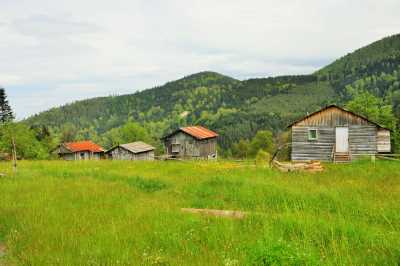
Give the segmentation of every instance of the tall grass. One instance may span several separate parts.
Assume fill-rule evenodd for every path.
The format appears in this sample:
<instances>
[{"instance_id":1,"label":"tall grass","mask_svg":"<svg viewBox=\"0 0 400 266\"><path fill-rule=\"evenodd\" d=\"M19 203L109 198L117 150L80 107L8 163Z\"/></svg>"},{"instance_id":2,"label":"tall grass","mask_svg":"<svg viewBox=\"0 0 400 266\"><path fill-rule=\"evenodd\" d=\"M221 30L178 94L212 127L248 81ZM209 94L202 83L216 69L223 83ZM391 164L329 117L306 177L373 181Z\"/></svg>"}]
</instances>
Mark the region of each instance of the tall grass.
<instances>
[{"instance_id":1,"label":"tall grass","mask_svg":"<svg viewBox=\"0 0 400 266\"><path fill-rule=\"evenodd\" d=\"M114 161L88 162L39 162L21 162L17 174L13 175L9 164L0 164L0 172L6 172L8 176L0 178L0 241L7 246L7 255L3 260L10 265L320 265L398 265L400 260L400 164L393 162L360 162L349 165L327 165L327 171L319 174L295 173L281 173L268 169L229 162L121 162ZM248 211L252 214L246 219L238 220L184 214L179 210L184 207L238 210Z\"/></svg>"}]
</instances>

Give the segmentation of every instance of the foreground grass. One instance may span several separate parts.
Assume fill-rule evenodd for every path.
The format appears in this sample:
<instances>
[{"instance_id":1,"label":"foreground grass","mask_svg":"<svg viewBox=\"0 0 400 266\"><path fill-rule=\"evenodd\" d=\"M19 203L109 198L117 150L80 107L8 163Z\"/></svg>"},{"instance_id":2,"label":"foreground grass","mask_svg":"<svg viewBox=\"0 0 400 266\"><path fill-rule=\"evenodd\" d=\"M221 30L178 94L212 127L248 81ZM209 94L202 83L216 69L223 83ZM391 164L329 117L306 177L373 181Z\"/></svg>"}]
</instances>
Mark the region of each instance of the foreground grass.
<instances>
[{"instance_id":1,"label":"foreground grass","mask_svg":"<svg viewBox=\"0 0 400 266\"><path fill-rule=\"evenodd\" d=\"M3 261L10 265L305 265L344 265L374 264L379 265L398 265L400 261L400 164L393 162L361 162L350 165L329 165L327 171L321 174L291 173L285 174L262 168L257 168L229 162L144 162L95 162L22 162L16 175L12 176L10 165L0 163L0 172L8 172L7 177L0 177L0 239L7 247L7 254ZM254 214L243 220L236 220L184 214L179 209L183 207L223 209L248 211Z\"/></svg>"}]
</instances>

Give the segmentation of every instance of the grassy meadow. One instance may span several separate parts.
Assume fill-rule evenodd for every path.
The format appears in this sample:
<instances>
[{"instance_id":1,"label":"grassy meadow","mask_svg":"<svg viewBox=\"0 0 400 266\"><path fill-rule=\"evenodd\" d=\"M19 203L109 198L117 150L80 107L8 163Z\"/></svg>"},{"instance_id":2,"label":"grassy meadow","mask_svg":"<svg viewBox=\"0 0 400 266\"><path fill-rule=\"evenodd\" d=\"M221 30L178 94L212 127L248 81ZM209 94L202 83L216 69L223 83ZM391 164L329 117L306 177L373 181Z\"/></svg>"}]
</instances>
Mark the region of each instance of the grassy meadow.
<instances>
[{"instance_id":1,"label":"grassy meadow","mask_svg":"<svg viewBox=\"0 0 400 266\"><path fill-rule=\"evenodd\" d=\"M0 258L0 265L279 265L398 265L400 261L400 163L383 161L371 162L363 161L348 165L326 165L327 169L324 173L282 173L269 169L242 163L228 162L129 162L105 161L97 162L25 161L20 163L17 174L13 175L10 163L0 163L0 172L8 174L0 179L0 245L6 246L6 255ZM182 213L180 208L204 208L247 211L252 214L243 220Z\"/></svg>"}]
</instances>

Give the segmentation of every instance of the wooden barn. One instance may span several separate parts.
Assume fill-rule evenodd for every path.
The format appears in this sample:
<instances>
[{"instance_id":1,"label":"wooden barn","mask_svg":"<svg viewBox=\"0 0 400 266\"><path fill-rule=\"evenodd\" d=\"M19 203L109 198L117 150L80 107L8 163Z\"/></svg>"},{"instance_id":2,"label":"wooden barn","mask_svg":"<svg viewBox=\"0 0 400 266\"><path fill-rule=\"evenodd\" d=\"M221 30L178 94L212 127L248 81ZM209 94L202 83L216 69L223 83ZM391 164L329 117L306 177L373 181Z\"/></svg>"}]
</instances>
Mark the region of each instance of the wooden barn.
<instances>
[{"instance_id":1,"label":"wooden barn","mask_svg":"<svg viewBox=\"0 0 400 266\"><path fill-rule=\"evenodd\" d=\"M191 126L189 127L183 127L166 136L162 139L166 150L166 154L170 157L175 158L202 159L217 159L217 142L218 134L210 130L200 126Z\"/></svg>"},{"instance_id":2,"label":"wooden barn","mask_svg":"<svg viewBox=\"0 0 400 266\"><path fill-rule=\"evenodd\" d=\"M334 105L331 105L307 116L297 121L290 125L292 136L291 144L292 148L291 157L292 161L302 161L315 160L341 162L351 161L362 156L369 156L381 153L387 153L391 151L390 130L379 125L361 116Z\"/></svg>"},{"instance_id":3,"label":"wooden barn","mask_svg":"<svg viewBox=\"0 0 400 266\"><path fill-rule=\"evenodd\" d=\"M116 160L154 160L154 154L155 148L152 146L143 142L140 141L126 144L122 144L115 147L114 147L106 152L106 154L109 159Z\"/></svg>"},{"instance_id":4,"label":"wooden barn","mask_svg":"<svg viewBox=\"0 0 400 266\"><path fill-rule=\"evenodd\" d=\"M91 141L80 141L78 142L73 142L60 144L56 151L60 158L67 160L97 160L101 159L104 155L104 149L100 146L96 144Z\"/></svg>"}]
</instances>

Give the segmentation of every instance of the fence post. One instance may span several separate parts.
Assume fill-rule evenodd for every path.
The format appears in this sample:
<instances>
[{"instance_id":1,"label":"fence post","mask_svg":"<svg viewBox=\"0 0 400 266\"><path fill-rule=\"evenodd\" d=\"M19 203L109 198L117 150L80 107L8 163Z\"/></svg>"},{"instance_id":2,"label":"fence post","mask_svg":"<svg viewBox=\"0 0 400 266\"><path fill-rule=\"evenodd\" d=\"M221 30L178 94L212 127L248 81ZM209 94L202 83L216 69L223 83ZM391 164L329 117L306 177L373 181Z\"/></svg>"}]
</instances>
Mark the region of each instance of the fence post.
<instances>
[{"instance_id":1,"label":"fence post","mask_svg":"<svg viewBox=\"0 0 400 266\"><path fill-rule=\"evenodd\" d=\"M16 138L12 137L12 144L13 152L12 150L13 164L13 168L14 172L17 172L17 157L16 148L15 139Z\"/></svg>"}]
</instances>

